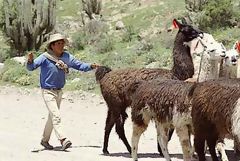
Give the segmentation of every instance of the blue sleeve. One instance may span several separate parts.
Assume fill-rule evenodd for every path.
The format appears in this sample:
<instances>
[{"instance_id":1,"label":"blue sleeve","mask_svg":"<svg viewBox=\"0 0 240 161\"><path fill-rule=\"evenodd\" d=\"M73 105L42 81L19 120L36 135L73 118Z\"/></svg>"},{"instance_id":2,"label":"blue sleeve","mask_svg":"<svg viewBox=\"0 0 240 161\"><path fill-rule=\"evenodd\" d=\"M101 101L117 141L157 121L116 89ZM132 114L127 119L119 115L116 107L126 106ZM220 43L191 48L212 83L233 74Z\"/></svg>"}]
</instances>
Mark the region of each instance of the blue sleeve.
<instances>
[{"instance_id":1,"label":"blue sleeve","mask_svg":"<svg viewBox=\"0 0 240 161\"><path fill-rule=\"evenodd\" d=\"M69 62L70 62L69 66L77 70L86 72L92 70L91 65L89 63L85 63L78 60L73 56L71 54L69 58L70 59Z\"/></svg>"},{"instance_id":2,"label":"blue sleeve","mask_svg":"<svg viewBox=\"0 0 240 161\"><path fill-rule=\"evenodd\" d=\"M28 62L27 64L27 68L29 71L33 71L34 70L40 66L41 66L42 63L44 59L45 59L43 55L41 55L32 61L34 62L30 64Z\"/></svg>"}]
</instances>

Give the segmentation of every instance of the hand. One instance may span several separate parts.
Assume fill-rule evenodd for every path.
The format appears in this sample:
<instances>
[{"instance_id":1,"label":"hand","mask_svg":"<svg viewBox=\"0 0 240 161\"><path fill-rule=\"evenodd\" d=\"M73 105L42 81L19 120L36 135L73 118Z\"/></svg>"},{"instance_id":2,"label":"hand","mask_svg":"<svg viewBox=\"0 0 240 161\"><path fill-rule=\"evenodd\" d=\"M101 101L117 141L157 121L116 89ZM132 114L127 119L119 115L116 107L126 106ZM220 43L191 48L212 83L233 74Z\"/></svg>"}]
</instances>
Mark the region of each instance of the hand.
<instances>
[{"instance_id":1,"label":"hand","mask_svg":"<svg viewBox=\"0 0 240 161\"><path fill-rule=\"evenodd\" d=\"M31 51L28 55L28 62L31 63L33 62L33 53Z\"/></svg>"},{"instance_id":2,"label":"hand","mask_svg":"<svg viewBox=\"0 0 240 161\"><path fill-rule=\"evenodd\" d=\"M91 68L94 69L98 68L100 65L98 64L93 63L92 65L91 63Z\"/></svg>"}]
</instances>

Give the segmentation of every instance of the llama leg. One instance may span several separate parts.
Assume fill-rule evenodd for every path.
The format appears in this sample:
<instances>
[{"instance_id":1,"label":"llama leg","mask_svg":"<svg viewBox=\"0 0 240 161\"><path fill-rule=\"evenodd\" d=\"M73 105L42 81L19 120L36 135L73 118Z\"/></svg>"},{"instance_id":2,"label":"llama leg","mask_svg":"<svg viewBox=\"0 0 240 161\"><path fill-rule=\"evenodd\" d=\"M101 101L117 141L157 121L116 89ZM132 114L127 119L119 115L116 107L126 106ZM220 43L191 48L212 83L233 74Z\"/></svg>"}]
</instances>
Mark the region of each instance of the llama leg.
<instances>
[{"instance_id":1,"label":"llama leg","mask_svg":"<svg viewBox=\"0 0 240 161\"><path fill-rule=\"evenodd\" d=\"M160 144L161 149L164 156L167 161L171 161L171 159L167 148L168 140L168 131L169 127L166 125L164 125L157 121L155 121L157 132L158 139L158 143Z\"/></svg>"},{"instance_id":2,"label":"llama leg","mask_svg":"<svg viewBox=\"0 0 240 161\"><path fill-rule=\"evenodd\" d=\"M189 135L188 126L184 125L186 126L176 127L176 132L179 138L179 140L181 144L182 148L183 156L184 161L191 161L192 154L192 150L189 138Z\"/></svg>"},{"instance_id":3,"label":"llama leg","mask_svg":"<svg viewBox=\"0 0 240 161\"><path fill-rule=\"evenodd\" d=\"M188 131L188 136L189 144L191 152L191 156L193 160L193 158L196 159L197 157L195 154L195 149L191 142L191 135L193 132L192 125L187 125Z\"/></svg>"},{"instance_id":4,"label":"llama leg","mask_svg":"<svg viewBox=\"0 0 240 161\"><path fill-rule=\"evenodd\" d=\"M169 129L168 136L168 141L170 141L174 131L174 127L172 127Z\"/></svg>"},{"instance_id":5,"label":"llama leg","mask_svg":"<svg viewBox=\"0 0 240 161\"><path fill-rule=\"evenodd\" d=\"M207 143L209 147L209 151L211 155L213 161L219 161L217 156L216 153L215 146L216 148L217 137L212 136L207 138Z\"/></svg>"},{"instance_id":6,"label":"llama leg","mask_svg":"<svg viewBox=\"0 0 240 161\"><path fill-rule=\"evenodd\" d=\"M146 130L147 126L148 125L143 124L145 125L140 126L137 124L133 122L133 126L132 139L132 155L131 153L133 161L137 161L137 157L138 145L141 134Z\"/></svg>"},{"instance_id":7,"label":"llama leg","mask_svg":"<svg viewBox=\"0 0 240 161\"><path fill-rule=\"evenodd\" d=\"M222 140L218 141L218 142L216 146L217 151L220 153L221 159L223 161L228 161L228 158L225 151L223 140Z\"/></svg>"},{"instance_id":8,"label":"llama leg","mask_svg":"<svg viewBox=\"0 0 240 161\"><path fill-rule=\"evenodd\" d=\"M127 117L127 115L125 111L124 110L124 114L123 112L120 117L117 119L116 124L116 131L120 138L123 142L127 148L127 149L131 155L131 147L128 142L125 134L124 128L124 124Z\"/></svg>"},{"instance_id":9,"label":"llama leg","mask_svg":"<svg viewBox=\"0 0 240 161\"><path fill-rule=\"evenodd\" d=\"M206 161L204 149L205 145L205 139L202 137L198 135L197 134L199 133L195 133L194 140L194 144L195 150L198 155L199 161Z\"/></svg>"},{"instance_id":10,"label":"llama leg","mask_svg":"<svg viewBox=\"0 0 240 161\"><path fill-rule=\"evenodd\" d=\"M237 138L234 138L234 152L236 155L240 155L240 149L239 151L240 147L239 149L240 145L240 144L237 140Z\"/></svg>"},{"instance_id":11,"label":"llama leg","mask_svg":"<svg viewBox=\"0 0 240 161\"><path fill-rule=\"evenodd\" d=\"M168 141L170 141L174 131L174 129L172 126L169 130L168 135ZM157 145L158 151L161 157L162 155L163 157L163 154L160 146L158 142L157 141Z\"/></svg>"},{"instance_id":12,"label":"llama leg","mask_svg":"<svg viewBox=\"0 0 240 161\"><path fill-rule=\"evenodd\" d=\"M114 117L111 111L109 109L108 111L105 127L104 141L103 152L105 154L109 154L108 150L108 146L109 136L112 129L114 125L115 121Z\"/></svg>"}]
</instances>

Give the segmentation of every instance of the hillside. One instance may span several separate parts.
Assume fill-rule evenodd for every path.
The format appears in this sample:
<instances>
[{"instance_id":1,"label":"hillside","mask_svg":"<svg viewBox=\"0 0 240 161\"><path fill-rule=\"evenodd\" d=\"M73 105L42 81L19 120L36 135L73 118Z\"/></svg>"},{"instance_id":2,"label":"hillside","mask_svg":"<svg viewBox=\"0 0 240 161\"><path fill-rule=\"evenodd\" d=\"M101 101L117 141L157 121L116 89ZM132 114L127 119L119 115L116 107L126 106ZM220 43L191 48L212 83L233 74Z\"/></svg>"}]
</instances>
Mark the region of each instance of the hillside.
<instances>
[{"instance_id":1,"label":"hillside","mask_svg":"<svg viewBox=\"0 0 240 161\"><path fill-rule=\"evenodd\" d=\"M166 32L171 25L173 19L183 17L186 12L184 0L105 0L103 1L101 23L95 22L91 25L83 26L81 14L82 12L81 0L62 0L57 2L57 18L56 31L63 33L69 37L71 45L68 49L79 59L86 62L96 62L96 63L109 66L113 69L131 67L158 67L171 68L172 62L171 54L176 31ZM11 82L32 87L38 86L38 71L29 73L22 67L11 62L7 62L11 71L7 72L1 76L3 81ZM88 90L94 90L99 92L95 80L93 72L87 73L80 73L72 70L68 77L66 89L73 90L79 89ZM229 49L232 45L240 36L240 28L225 28L227 29L215 30L211 32L217 40L223 42ZM9 51L4 39L2 36L0 40L1 47L1 55L6 55ZM116 23L122 22L125 27L123 30L116 30ZM99 32L96 34L90 34L85 32L94 28ZM42 52L40 50L35 56ZM44 49L44 43L42 50Z\"/></svg>"}]
</instances>

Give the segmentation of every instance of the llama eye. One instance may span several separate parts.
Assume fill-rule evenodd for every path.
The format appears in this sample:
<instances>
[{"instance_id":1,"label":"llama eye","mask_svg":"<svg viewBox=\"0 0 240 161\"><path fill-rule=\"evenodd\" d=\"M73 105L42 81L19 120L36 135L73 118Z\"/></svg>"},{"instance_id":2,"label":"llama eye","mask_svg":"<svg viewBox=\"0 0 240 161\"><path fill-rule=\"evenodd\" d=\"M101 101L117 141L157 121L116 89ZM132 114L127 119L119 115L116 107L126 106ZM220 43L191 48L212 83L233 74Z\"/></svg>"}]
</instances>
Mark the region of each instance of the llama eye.
<instances>
[{"instance_id":1,"label":"llama eye","mask_svg":"<svg viewBox=\"0 0 240 161\"><path fill-rule=\"evenodd\" d=\"M212 49L211 51L210 49L210 52L214 52L215 50L216 49Z\"/></svg>"}]
</instances>

